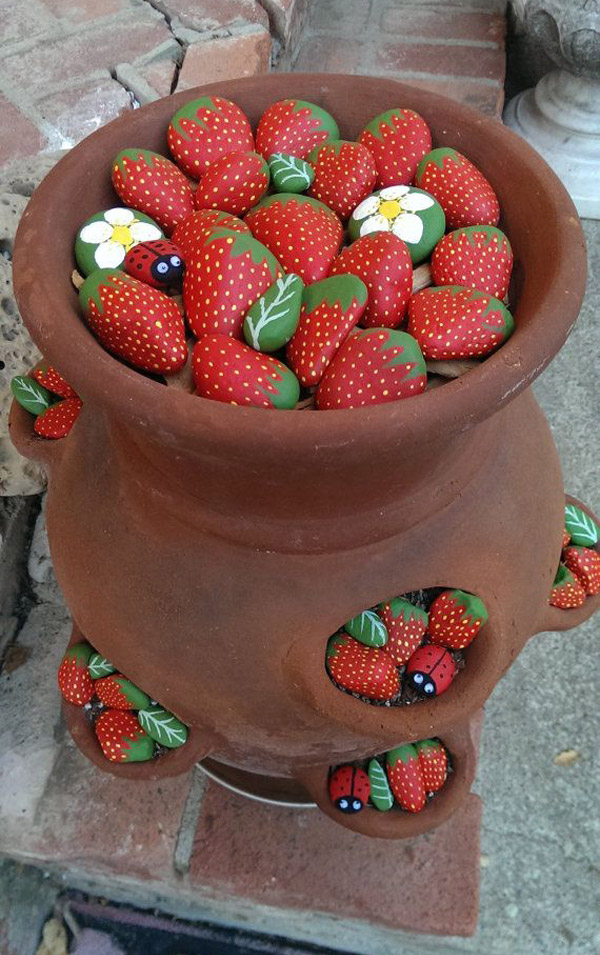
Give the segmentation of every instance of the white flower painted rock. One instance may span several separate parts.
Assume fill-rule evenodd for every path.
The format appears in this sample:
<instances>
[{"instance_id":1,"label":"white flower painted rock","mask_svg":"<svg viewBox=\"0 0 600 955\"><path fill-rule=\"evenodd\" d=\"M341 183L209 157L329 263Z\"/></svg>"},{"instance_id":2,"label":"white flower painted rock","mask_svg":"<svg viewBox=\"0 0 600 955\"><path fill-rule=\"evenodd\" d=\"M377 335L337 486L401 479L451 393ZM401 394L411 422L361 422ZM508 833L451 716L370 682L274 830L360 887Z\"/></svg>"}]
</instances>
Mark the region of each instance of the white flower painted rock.
<instances>
[{"instance_id":1,"label":"white flower painted rock","mask_svg":"<svg viewBox=\"0 0 600 955\"><path fill-rule=\"evenodd\" d=\"M78 268L85 277L94 271L103 268L115 269L123 267L127 252L137 243L164 238L164 234L156 223L149 217L143 213L123 207L116 207L98 213L90 217L78 232L75 243L75 256Z\"/></svg>"},{"instance_id":2,"label":"white flower painted rock","mask_svg":"<svg viewBox=\"0 0 600 955\"><path fill-rule=\"evenodd\" d=\"M443 235L445 227L445 217L441 206L429 193L411 186L398 185L387 187L372 194L362 201L353 211L348 224L349 237L354 240L375 232L391 232L407 244L413 264L418 264L427 258Z\"/></svg>"}]
</instances>

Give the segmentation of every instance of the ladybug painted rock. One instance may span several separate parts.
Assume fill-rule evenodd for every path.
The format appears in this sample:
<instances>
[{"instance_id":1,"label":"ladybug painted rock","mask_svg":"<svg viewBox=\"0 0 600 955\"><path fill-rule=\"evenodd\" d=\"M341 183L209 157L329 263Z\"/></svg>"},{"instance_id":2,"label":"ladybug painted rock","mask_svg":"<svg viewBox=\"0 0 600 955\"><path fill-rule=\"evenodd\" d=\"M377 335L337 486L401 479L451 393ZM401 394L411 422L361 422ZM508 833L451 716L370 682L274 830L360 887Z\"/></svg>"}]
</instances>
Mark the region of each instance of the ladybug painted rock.
<instances>
[{"instance_id":1,"label":"ladybug painted rock","mask_svg":"<svg viewBox=\"0 0 600 955\"><path fill-rule=\"evenodd\" d=\"M181 251L174 243L164 240L157 240L149 242L139 243L131 248L125 259L125 271L134 277L156 288L162 288L181 285L185 266L184 258Z\"/></svg>"},{"instance_id":2,"label":"ladybug painted rock","mask_svg":"<svg viewBox=\"0 0 600 955\"><path fill-rule=\"evenodd\" d=\"M406 667L405 678L409 685L421 695L427 698L433 698L440 695L447 690L454 678L456 671L454 660L448 650L438 646L429 644L417 649L410 658Z\"/></svg>"},{"instance_id":3,"label":"ladybug painted rock","mask_svg":"<svg viewBox=\"0 0 600 955\"><path fill-rule=\"evenodd\" d=\"M359 812L366 804L370 794L370 783L368 775L364 770L348 765L337 768L331 775L329 781L329 791L330 797L335 806L341 811L348 814Z\"/></svg>"}]
</instances>

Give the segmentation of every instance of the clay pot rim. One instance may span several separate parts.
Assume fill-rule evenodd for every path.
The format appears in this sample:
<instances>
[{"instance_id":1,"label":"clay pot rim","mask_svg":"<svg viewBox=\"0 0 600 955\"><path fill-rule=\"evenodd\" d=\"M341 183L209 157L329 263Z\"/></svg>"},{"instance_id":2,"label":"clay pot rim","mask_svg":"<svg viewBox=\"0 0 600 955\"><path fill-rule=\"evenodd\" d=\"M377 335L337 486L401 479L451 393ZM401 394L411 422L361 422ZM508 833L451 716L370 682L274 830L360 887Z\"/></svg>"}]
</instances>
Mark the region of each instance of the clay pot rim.
<instances>
[{"instance_id":1,"label":"clay pot rim","mask_svg":"<svg viewBox=\"0 0 600 955\"><path fill-rule=\"evenodd\" d=\"M147 422L160 431L189 440L199 439L256 446L257 442L289 440L308 454L320 445L340 445L356 439L357 432L406 438L427 433L430 439L469 427L493 413L529 385L561 347L577 315L585 284L585 248L575 208L559 180L534 150L499 122L447 98L394 81L362 76L296 73L267 75L202 86L155 102L126 115L91 135L61 160L36 191L22 219L15 246L15 292L24 321L47 359L58 366L82 397L111 407L119 416ZM82 322L69 274L57 280L53 249L59 244L50 237L69 183L92 173L96 151L105 152L107 167L112 156L103 145L119 130L124 144L130 145L130 128L136 130L159 115L167 121L180 105L200 95L214 93L235 99L238 93L269 90L271 102L290 94L312 99L341 83L348 97L375 83L381 90L381 100L393 98L427 116L429 108L443 109L446 125L460 130L456 137L458 147L464 132L488 139L489 152L498 150L536 181L541 205L554 221L541 237L548 235L548 263L555 268L542 292L530 302L526 286L515 311L516 331L506 344L465 376L408 400L359 409L300 414L249 407L242 408L202 399L148 379L106 353ZM558 251L553 243L557 224L572 235ZM536 314L527 327L520 327L520 317L527 312Z\"/></svg>"}]
</instances>

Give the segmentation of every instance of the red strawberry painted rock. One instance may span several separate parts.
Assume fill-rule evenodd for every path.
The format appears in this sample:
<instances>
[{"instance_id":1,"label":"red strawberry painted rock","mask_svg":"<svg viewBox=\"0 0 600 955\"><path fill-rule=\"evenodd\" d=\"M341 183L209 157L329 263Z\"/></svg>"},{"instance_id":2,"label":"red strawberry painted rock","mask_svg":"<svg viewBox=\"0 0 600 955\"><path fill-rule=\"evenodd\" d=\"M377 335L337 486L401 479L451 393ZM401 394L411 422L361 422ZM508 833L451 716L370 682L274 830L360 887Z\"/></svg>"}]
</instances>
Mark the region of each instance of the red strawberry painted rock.
<instances>
[{"instance_id":1,"label":"red strawberry painted rock","mask_svg":"<svg viewBox=\"0 0 600 955\"><path fill-rule=\"evenodd\" d=\"M442 207L445 214L447 227L453 229L474 225L497 225L500 214L499 202L493 188L483 174L463 155L453 148L441 147L430 151L420 162L415 177L415 184L433 195Z\"/></svg>"},{"instance_id":2,"label":"red strawberry painted rock","mask_svg":"<svg viewBox=\"0 0 600 955\"><path fill-rule=\"evenodd\" d=\"M354 275L349 274L326 278L304 289L299 323L286 349L287 360L302 385L308 387L317 385L340 347L360 318L366 306L367 290L363 282Z\"/></svg>"},{"instance_id":3,"label":"red strawberry painted rock","mask_svg":"<svg viewBox=\"0 0 600 955\"><path fill-rule=\"evenodd\" d=\"M269 249L251 236L225 229L218 228L212 230L205 239L201 247L190 255L187 262L183 288L183 302L189 326L197 338L218 333L239 338L246 313L251 307L283 273L279 263Z\"/></svg>"},{"instance_id":4,"label":"red strawberry painted rock","mask_svg":"<svg viewBox=\"0 0 600 955\"><path fill-rule=\"evenodd\" d=\"M249 235L251 231L242 220L228 213L212 209L205 209L195 211L178 225L171 238L173 242L181 251L186 262L196 252L200 249L207 237L216 229L220 228Z\"/></svg>"},{"instance_id":5,"label":"red strawberry painted rock","mask_svg":"<svg viewBox=\"0 0 600 955\"><path fill-rule=\"evenodd\" d=\"M564 549L562 557L563 562L583 587L587 595L595 595L600 593L600 552L581 546L572 546Z\"/></svg>"},{"instance_id":6,"label":"red strawberry painted rock","mask_svg":"<svg viewBox=\"0 0 600 955\"><path fill-rule=\"evenodd\" d=\"M367 306L361 320L362 326L395 328L402 322L412 293L413 269L410 254L406 245L403 241L391 233L379 232L360 238L342 251L332 264L328 274L337 275L349 273L357 276L365 283L368 293Z\"/></svg>"},{"instance_id":7,"label":"red strawberry painted rock","mask_svg":"<svg viewBox=\"0 0 600 955\"><path fill-rule=\"evenodd\" d=\"M381 650L368 647L344 633L331 636L327 646L326 664L328 672L334 681L346 690L374 700L390 700L398 694L400 687L398 672L389 656Z\"/></svg>"},{"instance_id":8,"label":"red strawberry painted rock","mask_svg":"<svg viewBox=\"0 0 600 955\"><path fill-rule=\"evenodd\" d=\"M249 151L233 151L212 163L207 167L194 195L194 202L196 209L218 209L236 216L242 216L259 201L266 191L270 180L269 164L258 153Z\"/></svg>"},{"instance_id":9,"label":"red strawberry painted rock","mask_svg":"<svg viewBox=\"0 0 600 955\"><path fill-rule=\"evenodd\" d=\"M370 782L369 777L365 771L357 767L346 765L338 768L332 773L329 779L329 792L331 800L338 809L345 813L355 813L363 809L367 802L370 794Z\"/></svg>"},{"instance_id":10,"label":"red strawberry painted rock","mask_svg":"<svg viewBox=\"0 0 600 955\"><path fill-rule=\"evenodd\" d=\"M107 350L137 368L159 374L174 373L184 366L188 358L183 319L176 303L162 292L118 270L101 269L94 272L86 279L79 291L80 301L88 326Z\"/></svg>"},{"instance_id":11,"label":"red strawberry painted rock","mask_svg":"<svg viewBox=\"0 0 600 955\"><path fill-rule=\"evenodd\" d=\"M563 548L567 547L571 540L571 537L569 532L566 528L563 530L562 547Z\"/></svg>"},{"instance_id":12,"label":"red strawberry painted rock","mask_svg":"<svg viewBox=\"0 0 600 955\"><path fill-rule=\"evenodd\" d=\"M455 676L456 670L454 661L447 649L432 644L428 644L417 649L410 658L407 664L405 672L405 678L409 686L425 698L433 698L440 695L448 689Z\"/></svg>"},{"instance_id":13,"label":"red strawberry painted rock","mask_svg":"<svg viewBox=\"0 0 600 955\"><path fill-rule=\"evenodd\" d=\"M401 808L409 812L418 813L425 807L427 799L426 792L421 773L417 750L412 744L406 744L389 751L386 755L386 772L393 795Z\"/></svg>"},{"instance_id":14,"label":"red strawberry painted rock","mask_svg":"<svg viewBox=\"0 0 600 955\"><path fill-rule=\"evenodd\" d=\"M169 125L167 136L169 148L177 163L188 175L195 179L199 179L210 164L233 151L252 151L254 147L254 139L249 121L241 109L231 101L218 96L203 96L186 104L175 113Z\"/></svg>"},{"instance_id":15,"label":"red strawberry painted rock","mask_svg":"<svg viewBox=\"0 0 600 955\"><path fill-rule=\"evenodd\" d=\"M183 253L173 242L166 240L156 240L148 242L135 244L128 252L125 259L124 268L127 273L153 287L163 289L175 286L181 285L185 267Z\"/></svg>"},{"instance_id":16,"label":"red strawberry painted rock","mask_svg":"<svg viewBox=\"0 0 600 955\"><path fill-rule=\"evenodd\" d=\"M419 767L426 792L431 793L437 792L442 788L446 781L448 769L448 759L446 749L437 739L426 739L418 742L415 747L417 751Z\"/></svg>"},{"instance_id":17,"label":"red strawberry painted rock","mask_svg":"<svg viewBox=\"0 0 600 955\"><path fill-rule=\"evenodd\" d=\"M417 344L411 336L402 331L381 328L361 330L347 338L324 373L316 395L317 409L333 410L385 403L409 397L424 391L427 380L425 361Z\"/></svg>"},{"instance_id":18,"label":"red strawberry painted rock","mask_svg":"<svg viewBox=\"0 0 600 955\"><path fill-rule=\"evenodd\" d=\"M94 688L96 694L105 706L120 710L145 709L150 705L150 697L125 677L117 673L102 678L95 681Z\"/></svg>"},{"instance_id":19,"label":"red strawberry painted rock","mask_svg":"<svg viewBox=\"0 0 600 955\"><path fill-rule=\"evenodd\" d=\"M42 365L33 371L32 376L39 384L54 394L64 398L74 398L78 397L76 392L53 366Z\"/></svg>"},{"instance_id":20,"label":"red strawberry painted rock","mask_svg":"<svg viewBox=\"0 0 600 955\"><path fill-rule=\"evenodd\" d=\"M69 648L64 655L58 670L58 686L63 699L72 704L79 706L84 706L91 701L94 691L94 683L87 669L88 663L93 653L93 649L88 643L78 643Z\"/></svg>"},{"instance_id":21,"label":"red strawberry painted rock","mask_svg":"<svg viewBox=\"0 0 600 955\"><path fill-rule=\"evenodd\" d=\"M431 132L425 120L416 112L398 107L387 111L375 117L359 135L358 141L366 147L375 159L377 171L377 188L412 183L419 163L432 147Z\"/></svg>"},{"instance_id":22,"label":"red strawberry painted rock","mask_svg":"<svg viewBox=\"0 0 600 955\"><path fill-rule=\"evenodd\" d=\"M60 439L67 436L75 423L83 405L79 398L66 398L52 405L45 411L36 417L34 424L34 431L38 436L49 439Z\"/></svg>"},{"instance_id":23,"label":"red strawberry painted rock","mask_svg":"<svg viewBox=\"0 0 600 955\"><path fill-rule=\"evenodd\" d=\"M146 761L152 758L154 754L154 742L141 727L134 713L116 709L108 709L98 716L95 726L95 732L105 757L109 760L115 762L131 762Z\"/></svg>"},{"instance_id":24,"label":"red strawberry painted rock","mask_svg":"<svg viewBox=\"0 0 600 955\"><path fill-rule=\"evenodd\" d=\"M267 160L273 153L282 153L305 160L311 150L327 140L339 138L339 129L333 117L322 108L309 102L295 99L287 99L273 103L263 114L259 122L256 133L256 149Z\"/></svg>"},{"instance_id":25,"label":"red strawberry painted rock","mask_svg":"<svg viewBox=\"0 0 600 955\"><path fill-rule=\"evenodd\" d=\"M308 159L314 171L314 180L307 194L328 205L343 221L348 218L359 202L371 193L376 181L376 169L375 160L367 148L359 143L340 140L331 140L317 147L309 153Z\"/></svg>"},{"instance_id":26,"label":"red strawberry painted rock","mask_svg":"<svg viewBox=\"0 0 600 955\"><path fill-rule=\"evenodd\" d=\"M176 225L194 210L192 185L179 168L170 160L160 154L144 149L125 149L118 153L113 162L112 173L112 180L115 190L125 205L148 215L157 222L167 235L171 234Z\"/></svg>"},{"instance_id":27,"label":"red strawberry painted rock","mask_svg":"<svg viewBox=\"0 0 600 955\"><path fill-rule=\"evenodd\" d=\"M403 598L395 598L379 606L378 613L386 627L388 632L388 640L384 650L390 655L397 666L402 666L408 661L413 653L422 643L427 629L428 619L427 613Z\"/></svg>"},{"instance_id":28,"label":"red strawberry painted rock","mask_svg":"<svg viewBox=\"0 0 600 955\"><path fill-rule=\"evenodd\" d=\"M298 274L306 285L326 277L342 242L343 228L339 219L327 206L315 199L297 194L278 193L261 200L247 215L245 220L255 238L261 242L275 255L285 271Z\"/></svg>"},{"instance_id":29,"label":"red strawberry painted rock","mask_svg":"<svg viewBox=\"0 0 600 955\"><path fill-rule=\"evenodd\" d=\"M263 354L228 336L216 334L205 336L195 345L193 353L193 375L198 394L202 397L238 405L252 405L265 408L289 409L295 406L299 397L299 384L292 371L280 362L268 355Z\"/></svg>"},{"instance_id":30,"label":"red strawberry painted rock","mask_svg":"<svg viewBox=\"0 0 600 955\"><path fill-rule=\"evenodd\" d=\"M429 611L429 625L428 629L431 642L449 649L457 650L466 648L475 638L488 619L488 613L482 600L472 594L459 590L444 590L433 602Z\"/></svg>"},{"instance_id":31,"label":"red strawberry painted rock","mask_svg":"<svg viewBox=\"0 0 600 955\"><path fill-rule=\"evenodd\" d=\"M434 249L431 261L431 272L434 286L457 285L482 291L502 300L507 294L513 266L513 255L510 243L502 231L493 226L478 225L467 227L453 231L440 240Z\"/></svg>"},{"instance_id":32,"label":"red strawberry painted rock","mask_svg":"<svg viewBox=\"0 0 600 955\"><path fill-rule=\"evenodd\" d=\"M408 331L418 342L426 359L441 360L486 356L508 339L514 329L514 321L511 314L501 301L486 293L458 286L444 286L424 289L411 297L408 308Z\"/></svg>"},{"instance_id":33,"label":"red strawberry painted rock","mask_svg":"<svg viewBox=\"0 0 600 955\"><path fill-rule=\"evenodd\" d=\"M586 590L580 581L565 564L560 563L553 585L549 601L551 605L563 610L573 609L582 606L586 599Z\"/></svg>"}]
</instances>

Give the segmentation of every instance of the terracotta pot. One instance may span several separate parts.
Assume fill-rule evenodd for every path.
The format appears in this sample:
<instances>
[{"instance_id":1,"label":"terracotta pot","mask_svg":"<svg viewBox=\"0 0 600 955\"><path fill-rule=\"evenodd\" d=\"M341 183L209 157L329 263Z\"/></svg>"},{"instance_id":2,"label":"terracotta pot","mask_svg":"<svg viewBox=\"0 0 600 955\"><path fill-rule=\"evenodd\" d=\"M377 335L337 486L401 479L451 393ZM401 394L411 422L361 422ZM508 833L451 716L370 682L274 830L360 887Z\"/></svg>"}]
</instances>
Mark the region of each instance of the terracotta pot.
<instances>
[{"instance_id":1,"label":"terracotta pot","mask_svg":"<svg viewBox=\"0 0 600 955\"><path fill-rule=\"evenodd\" d=\"M532 634L560 620L548 611L548 596L560 553L564 499L559 463L549 429L528 387L561 347L577 315L585 283L585 247L575 211L561 184L535 152L502 125L454 102L395 82L355 76L276 74L186 92L135 111L95 133L65 157L38 188L23 217L15 249L15 287L22 315L37 345L82 395L84 408L68 439L51 444L32 435L32 418L14 407L10 426L17 448L49 466L47 521L56 574L76 623L92 644L140 686L193 727L194 745L214 761L261 778L288 777L306 789L315 769L376 753L405 741L451 733L468 722ZM514 289L516 332L505 346L464 377L410 400L366 409L304 414L227 406L168 388L123 366L99 346L82 321L71 281L73 236L85 217L114 203L109 160L122 147L136 145L165 152L167 121L178 106L202 92L217 92L238 102L254 124L269 102L292 95L320 103L338 118L343 138L353 138L374 114L400 103L417 110L430 122L436 144L454 144L478 164L497 189L516 258ZM371 706L337 690L323 667L327 638L345 621L368 606L415 588L446 585L478 593L489 608L490 622L468 651L465 668L441 698L408 707ZM137 776L161 771L158 764L135 766Z\"/></svg>"}]
</instances>

